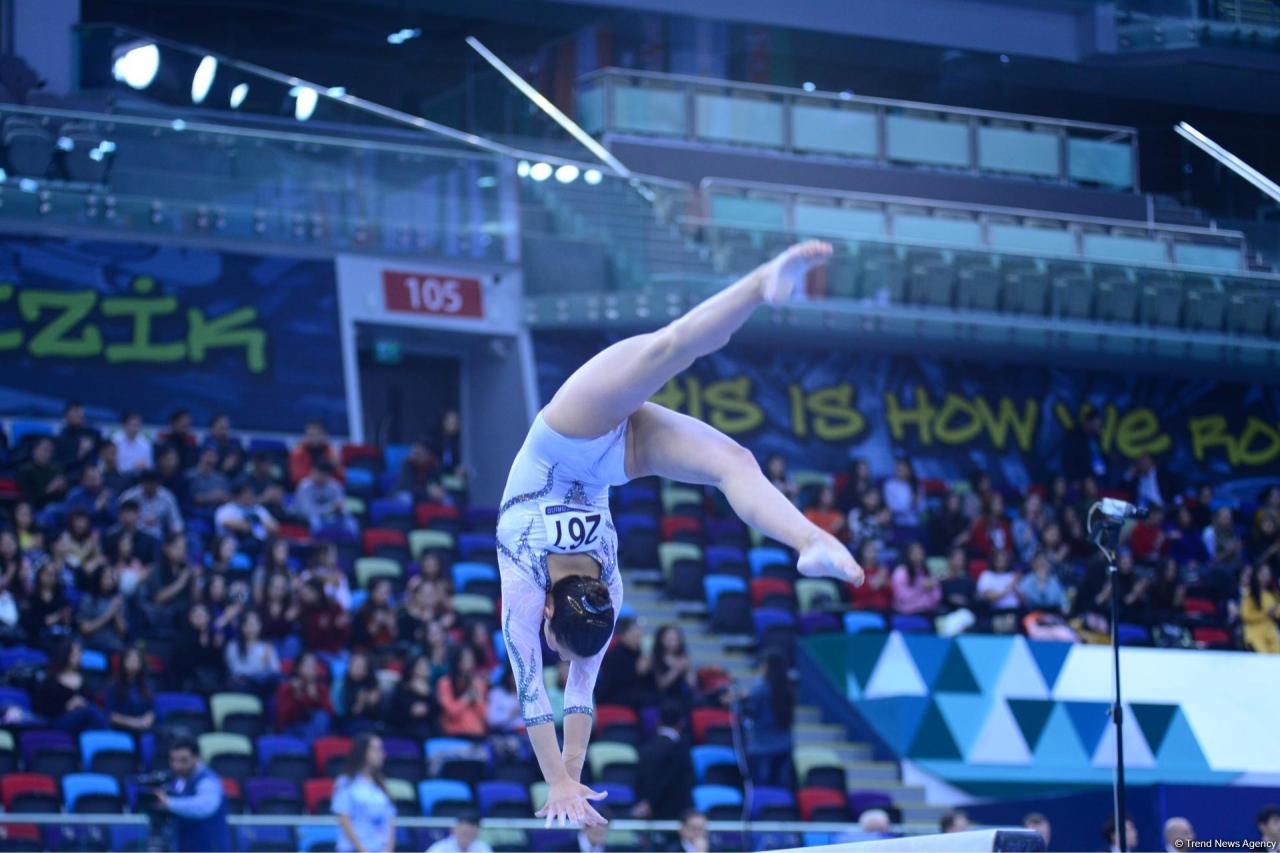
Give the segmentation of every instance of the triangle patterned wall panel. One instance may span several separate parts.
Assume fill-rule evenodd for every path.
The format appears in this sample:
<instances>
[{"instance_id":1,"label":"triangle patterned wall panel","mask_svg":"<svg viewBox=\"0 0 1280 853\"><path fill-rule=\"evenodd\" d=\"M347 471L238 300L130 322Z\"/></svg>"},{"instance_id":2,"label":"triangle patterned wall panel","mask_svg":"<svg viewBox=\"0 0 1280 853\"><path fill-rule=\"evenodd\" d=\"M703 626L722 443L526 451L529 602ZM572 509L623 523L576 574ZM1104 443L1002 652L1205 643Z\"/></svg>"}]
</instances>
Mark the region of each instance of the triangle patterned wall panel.
<instances>
[{"instance_id":1,"label":"triangle patterned wall panel","mask_svg":"<svg viewBox=\"0 0 1280 853\"><path fill-rule=\"evenodd\" d=\"M992 705L975 744L967 754L966 761L976 764L1027 765L1031 763L1031 753L1018 725L1005 701L998 698Z\"/></svg>"}]
</instances>

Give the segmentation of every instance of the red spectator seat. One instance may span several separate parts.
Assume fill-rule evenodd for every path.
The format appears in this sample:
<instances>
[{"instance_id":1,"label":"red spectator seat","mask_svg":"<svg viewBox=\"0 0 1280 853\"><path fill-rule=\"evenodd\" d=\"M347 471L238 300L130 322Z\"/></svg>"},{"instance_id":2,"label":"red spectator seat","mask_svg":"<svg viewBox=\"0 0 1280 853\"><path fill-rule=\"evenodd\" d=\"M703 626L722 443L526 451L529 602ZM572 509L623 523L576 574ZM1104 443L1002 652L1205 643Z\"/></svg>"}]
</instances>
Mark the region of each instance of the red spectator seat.
<instances>
[{"instance_id":1,"label":"red spectator seat","mask_svg":"<svg viewBox=\"0 0 1280 853\"><path fill-rule=\"evenodd\" d=\"M15 773L5 775L0 781L0 795L6 812L25 811L57 811L60 798L57 785L51 776L38 773ZM22 800L30 800L30 807L22 808ZM50 810L40 804L51 802L54 807Z\"/></svg>"},{"instance_id":2,"label":"red spectator seat","mask_svg":"<svg viewBox=\"0 0 1280 853\"><path fill-rule=\"evenodd\" d=\"M597 731L601 730L610 725L638 725L639 721L637 713L631 707L619 705L599 705L595 711L595 727Z\"/></svg>"},{"instance_id":3,"label":"red spectator seat","mask_svg":"<svg viewBox=\"0 0 1280 853\"><path fill-rule=\"evenodd\" d=\"M336 776L337 767L332 766L345 758L351 749L352 743L351 738L336 736L325 736L317 739L313 745L316 770L319 775L330 776Z\"/></svg>"},{"instance_id":4,"label":"red spectator seat","mask_svg":"<svg viewBox=\"0 0 1280 853\"><path fill-rule=\"evenodd\" d=\"M0 844L11 841L20 842L40 842L41 840L38 828L31 824L9 824L0 825Z\"/></svg>"},{"instance_id":5,"label":"red spectator seat","mask_svg":"<svg viewBox=\"0 0 1280 853\"><path fill-rule=\"evenodd\" d=\"M847 804L844 793L827 788L819 788L811 787L801 789L797 792L796 799L803 820L812 820L814 809L829 808L847 809Z\"/></svg>"},{"instance_id":6,"label":"red spectator seat","mask_svg":"<svg viewBox=\"0 0 1280 853\"><path fill-rule=\"evenodd\" d=\"M328 778L306 779L303 783L304 800L308 811L313 814L329 814L329 804L333 794L334 786L334 779Z\"/></svg>"},{"instance_id":7,"label":"red spectator seat","mask_svg":"<svg viewBox=\"0 0 1280 853\"><path fill-rule=\"evenodd\" d=\"M927 496L933 497L938 496L945 496L949 490L947 482L943 480L931 478L926 478L921 480L921 484Z\"/></svg>"},{"instance_id":8,"label":"red spectator seat","mask_svg":"<svg viewBox=\"0 0 1280 853\"><path fill-rule=\"evenodd\" d=\"M228 809L233 812L238 812L242 809L243 798L241 789L239 783L235 778L221 777L225 795L228 801Z\"/></svg>"},{"instance_id":9,"label":"red spectator seat","mask_svg":"<svg viewBox=\"0 0 1280 853\"><path fill-rule=\"evenodd\" d=\"M1226 629L1211 627L1197 627L1192 630L1193 640L1199 645L1216 648L1230 648L1232 644L1232 636Z\"/></svg>"},{"instance_id":10,"label":"red spectator seat","mask_svg":"<svg viewBox=\"0 0 1280 853\"><path fill-rule=\"evenodd\" d=\"M364 467L378 469L383 468L383 457L382 450L376 446L364 444L347 444L342 446L341 453L342 467Z\"/></svg>"},{"instance_id":11,"label":"red spectator seat","mask_svg":"<svg viewBox=\"0 0 1280 853\"><path fill-rule=\"evenodd\" d=\"M978 578L989 566L988 560L979 559L970 559L968 568L972 579L976 582Z\"/></svg>"},{"instance_id":12,"label":"red spectator seat","mask_svg":"<svg viewBox=\"0 0 1280 853\"><path fill-rule=\"evenodd\" d=\"M408 546L407 537L403 531L381 528L371 528L364 531L362 539L362 544L365 555L370 556L376 555L380 548L403 548L407 551Z\"/></svg>"},{"instance_id":13,"label":"red spectator seat","mask_svg":"<svg viewBox=\"0 0 1280 853\"><path fill-rule=\"evenodd\" d=\"M459 519L459 513L455 507L427 502L422 502L415 505L414 512L415 523L418 528L433 529L433 523L443 522L445 526L456 526Z\"/></svg>"},{"instance_id":14,"label":"red spectator seat","mask_svg":"<svg viewBox=\"0 0 1280 853\"><path fill-rule=\"evenodd\" d=\"M712 708L696 708L691 713L691 726L695 744L712 743L724 743L723 737L717 738L714 733L718 730L731 732L732 722L731 714L726 709Z\"/></svg>"},{"instance_id":15,"label":"red spectator seat","mask_svg":"<svg viewBox=\"0 0 1280 853\"><path fill-rule=\"evenodd\" d=\"M304 542L310 540L310 529L304 525L283 523L278 526L277 535L278 537L297 542Z\"/></svg>"},{"instance_id":16,"label":"red spectator seat","mask_svg":"<svg viewBox=\"0 0 1280 853\"><path fill-rule=\"evenodd\" d=\"M1184 612L1188 615L1201 615L1212 616L1217 614L1217 608L1213 601L1203 598L1190 597L1185 599L1184 604Z\"/></svg>"},{"instance_id":17,"label":"red spectator seat","mask_svg":"<svg viewBox=\"0 0 1280 853\"><path fill-rule=\"evenodd\" d=\"M697 668L696 677L699 691L704 694L709 694L728 686L732 685L732 680L720 666L709 665Z\"/></svg>"},{"instance_id":18,"label":"red spectator seat","mask_svg":"<svg viewBox=\"0 0 1280 853\"><path fill-rule=\"evenodd\" d=\"M20 490L16 481L10 478L0 478L0 499L7 500L17 500L20 496Z\"/></svg>"},{"instance_id":19,"label":"red spectator seat","mask_svg":"<svg viewBox=\"0 0 1280 853\"><path fill-rule=\"evenodd\" d=\"M661 537L665 541L692 541L697 542L702 536L702 523L700 519L686 516L664 516L660 522Z\"/></svg>"},{"instance_id":20,"label":"red spectator seat","mask_svg":"<svg viewBox=\"0 0 1280 853\"><path fill-rule=\"evenodd\" d=\"M789 598L795 600L794 588L790 582L782 578L766 577L760 577L752 580L750 585L753 603L758 607L762 605L765 599L772 596Z\"/></svg>"}]
</instances>

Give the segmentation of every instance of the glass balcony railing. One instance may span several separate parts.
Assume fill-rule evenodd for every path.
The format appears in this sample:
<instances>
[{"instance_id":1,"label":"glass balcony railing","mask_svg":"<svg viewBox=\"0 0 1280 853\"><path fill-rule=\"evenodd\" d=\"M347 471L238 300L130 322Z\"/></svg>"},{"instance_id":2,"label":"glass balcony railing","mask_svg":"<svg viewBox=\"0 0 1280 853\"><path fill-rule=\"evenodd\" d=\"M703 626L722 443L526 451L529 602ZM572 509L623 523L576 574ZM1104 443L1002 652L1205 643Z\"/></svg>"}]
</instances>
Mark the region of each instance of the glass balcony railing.
<instances>
[{"instance_id":1,"label":"glass balcony railing","mask_svg":"<svg viewBox=\"0 0 1280 853\"><path fill-rule=\"evenodd\" d=\"M865 97L848 93L827 93L677 75L609 68L582 77L576 96L579 122L592 133L635 134L819 155L1055 181L1123 190L1138 190L1137 133L1133 128Z\"/></svg>"}]
</instances>

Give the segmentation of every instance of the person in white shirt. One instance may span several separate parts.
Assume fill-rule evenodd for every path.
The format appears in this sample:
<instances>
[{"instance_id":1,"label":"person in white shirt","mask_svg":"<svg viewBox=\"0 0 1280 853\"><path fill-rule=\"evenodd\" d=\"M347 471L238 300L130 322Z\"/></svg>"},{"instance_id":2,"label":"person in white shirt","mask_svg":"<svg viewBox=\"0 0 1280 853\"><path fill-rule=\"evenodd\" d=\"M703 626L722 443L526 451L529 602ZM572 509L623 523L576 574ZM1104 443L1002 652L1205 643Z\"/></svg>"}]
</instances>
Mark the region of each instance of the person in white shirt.
<instances>
[{"instance_id":1,"label":"person in white shirt","mask_svg":"<svg viewBox=\"0 0 1280 853\"><path fill-rule=\"evenodd\" d=\"M336 851L359 851L370 853L395 850L395 807L387 792L382 770L386 754L381 740L376 734L362 733L354 739L342 773L336 781L330 808L337 817L340 830L336 845Z\"/></svg>"},{"instance_id":2,"label":"person in white shirt","mask_svg":"<svg viewBox=\"0 0 1280 853\"><path fill-rule=\"evenodd\" d=\"M127 412L122 421L122 429L113 435L112 440L118 450L117 464L120 471L127 472L149 469L153 467L153 452L151 440L141 432L142 422L141 414L135 412Z\"/></svg>"},{"instance_id":3,"label":"person in white shirt","mask_svg":"<svg viewBox=\"0 0 1280 853\"><path fill-rule=\"evenodd\" d=\"M1189 820L1184 817L1174 816L1166 821L1163 828L1164 850L1168 853L1178 853L1190 849L1190 842L1196 840L1196 834Z\"/></svg>"},{"instance_id":4,"label":"person in white shirt","mask_svg":"<svg viewBox=\"0 0 1280 853\"><path fill-rule=\"evenodd\" d=\"M278 529L278 523L263 506L255 502L253 487L247 483L243 482L234 490L233 499L218 508L214 516L215 528L218 535L231 535L259 540L264 540Z\"/></svg>"},{"instance_id":5,"label":"person in white shirt","mask_svg":"<svg viewBox=\"0 0 1280 853\"><path fill-rule=\"evenodd\" d=\"M434 843L428 849L428 853L493 853L491 846L486 842L478 838L479 828L479 814L474 811L465 811L459 814L449 836Z\"/></svg>"},{"instance_id":6,"label":"person in white shirt","mask_svg":"<svg viewBox=\"0 0 1280 853\"><path fill-rule=\"evenodd\" d=\"M1021 578L1012 571L1011 555L1007 550L993 552L991 565L980 574L976 586L976 591L979 598L988 603L992 610L1008 610L1017 609L1021 602L1018 584Z\"/></svg>"}]
</instances>

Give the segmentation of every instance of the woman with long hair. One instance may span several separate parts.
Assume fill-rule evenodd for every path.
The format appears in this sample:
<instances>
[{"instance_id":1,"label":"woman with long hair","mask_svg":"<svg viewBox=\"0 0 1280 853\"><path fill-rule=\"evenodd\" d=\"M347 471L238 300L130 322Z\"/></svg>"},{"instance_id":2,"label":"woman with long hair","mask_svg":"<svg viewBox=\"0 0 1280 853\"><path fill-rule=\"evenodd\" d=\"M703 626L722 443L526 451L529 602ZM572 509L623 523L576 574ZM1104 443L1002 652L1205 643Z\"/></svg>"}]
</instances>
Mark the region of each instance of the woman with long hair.
<instances>
[{"instance_id":1,"label":"woman with long hair","mask_svg":"<svg viewBox=\"0 0 1280 853\"><path fill-rule=\"evenodd\" d=\"M658 629L653 642L653 671L660 704L664 701L672 701L687 709L692 705L694 689L696 685L696 674L688 653L684 636L680 626L669 624Z\"/></svg>"},{"instance_id":2,"label":"woman with long hair","mask_svg":"<svg viewBox=\"0 0 1280 853\"><path fill-rule=\"evenodd\" d=\"M226 663L230 676L230 683L233 688L253 693L265 700L277 689L281 675L281 664L274 645L262 639L262 620L256 612L250 610L242 618L235 638L226 644Z\"/></svg>"},{"instance_id":3,"label":"woman with long hair","mask_svg":"<svg viewBox=\"0 0 1280 853\"><path fill-rule=\"evenodd\" d=\"M154 703L151 689L146 676L146 660L142 646L134 644L124 651L120 658L117 672L106 692L106 705L111 725L116 728L139 734L149 731L155 722Z\"/></svg>"},{"instance_id":4,"label":"woman with long hair","mask_svg":"<svg viewBox=\"0 0 1280 853\"><path fill-rule=\"evenodd\" d=\"M355 652L350 657L344 675L335 692L334 703L340 714L340 726L349 736L378 728L382 725L384 695L376 673L368 655L362 652Z\"/></svg>"},{"instance_id":5,"label":"woman with long hair","mask_svg":"<svg viewBox=\"0 0 1280 853\"><path fill-rule=\"evenodd\" d=\"M441 710L439 727L446 736L481 738L487 733L486 713L487 709L487 683L478 668L474 650L468 645L464 644L455 648L451 656L449 673L437 683L437 692Z\"/></svg>"},{"instance_id":6,"label":"woman with long hair","mask_svg":"<svg viewBox=\"0 0 1280 853\"><path fill-rule=\"evenodd\" d=\"M1280 601L1270 564L1261 563L1248 575L1248 591L1241 598L1241 618L1246 646L1257 652L1274 654L1280 652L1280 631L1277 626L1277 621L1280 617Z\"/></svg>"},{"instance_id":7,"label":"woman with long hair","mask_svg":"<svg viewBox=\"0 0 1280 853\"><path fill-rule=\"evenodd\" d=\"M933 577L926 564L926 557L924 546L919 542L913 542L908 546L906 560L895 568L891 576L891 581L894 611L901 614L923 614L935 612L941 603L941 589L938 580Z\"/></svg>"},{"instance_id":8,"label":"woman with long hair","mask_svg":"<svg viewBox=\"0 0 1280 853\"><path fill-rule=\"evenodd\" d=\"M57 728L75 732L106 727L107 720L98 707L92 703L81 667L82 646L79 640L71 639L63 642L56 648L44 678L35 692L33 705L36 712L45 717Z\"/></svg>"},{"instance_id":9,"label":"woman with long hair","mask_svg":"<svg viewBox=\"0 0 1280 853\"><path fill-rule=\"evenodd\" d=\"M334 711L328 685L322 678L319 660L314 652L304 651L295 659L292 677L281 683L276 695L277 723L279 729L307 741L311 741L328 733Z\"/></svg>"},{"instance_id":10,"label":"woman with long hair","mask_svg":"<svg viewBox=\"0 0 1280 853\"><path fill-rule=\"evenodd\" d=\"M26 606L21 618L22 624L32 644L47 646L58 639L66 637L71 627L71 612L62 580L61 567L56 559L45 562L36 572L32 590L26 598Z\"/></svg>"},{"instance_id":11,"label":"woman with long hair","mask_svg":"<svg viewBox=\"0 0 1280 853\"><path fill-rule=\"evenodd\" d=\"M753 783L758 786L792 787L793 768L791 761L793 742L791 730L794 712L795 694L786 660L780 653L770 652L760 663L761 682L748 694L743 703L743 712L747 757Z\"/></svg>"},{"instance_id":12,"label":"woman with long hair","mask_svg":"<svg viewBox=\"0 0 1280 853\"><path fill-rule=\"evenodd\" d=\"M432 663L425 655L419 655L411 660L403 671L401 679L394 689L387 712L387 721L391 729L416 740L427 740L437 734L436 725L438 714L438 703L433 693L431 675Z\"/></svg>"},{"instance_id":13,"label":"woman with long hair","mask_svg":"<svg viewBox=\"0 0 1280 853\"><path fill-rule=\"evenodd\" d=\"M368 853L395 850L395 807L388 793L382 769L385 759L385 751L381 738L375 734L366 732L355 736L341 774L335 782L331 806L340 828L335 850Z\"/></svg>"}]
</instances>

